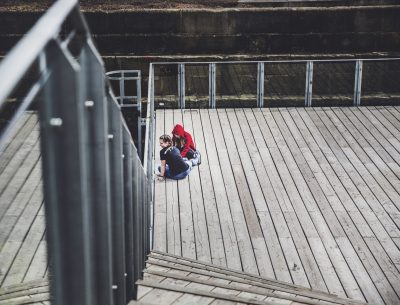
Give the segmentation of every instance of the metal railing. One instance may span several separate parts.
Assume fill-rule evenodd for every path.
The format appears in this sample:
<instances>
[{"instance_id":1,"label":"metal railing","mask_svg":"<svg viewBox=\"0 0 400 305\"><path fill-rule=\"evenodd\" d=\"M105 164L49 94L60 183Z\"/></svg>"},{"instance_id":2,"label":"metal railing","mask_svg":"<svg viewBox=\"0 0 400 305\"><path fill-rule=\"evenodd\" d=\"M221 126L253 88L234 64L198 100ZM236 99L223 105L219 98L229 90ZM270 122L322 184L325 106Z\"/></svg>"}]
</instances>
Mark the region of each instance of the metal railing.
<instances>
[{"instance_id":1,"label":"metal railing","mask_svg":"<svg viewBox=\"0 0 400 305\"><path fill-rule=\"evenodd\" d=\"M102 60L93 44L86 22L80 11L78 0L58 0L0 64L0 107L11 101L20 105L1 134L0 143L3 150L15 124L24 111L33 105L39 109L41 146L50 273L51 304L105 304L125 304L136 295L134 283L142 276L146 256L151 246L151 228L153 153L147 148L145 167L143 167L119 106L106 77ZM149 111L147 117L147 128L153 128L154 111ZM146 130L146 148L153 145L152 131ZM21 83L26 90L20 89Z\"/></svg>"},{"instance_id":2,"label":"metal railing","mask_svg":"<svg viewBox=\"0 0 400 305\"><path fill-rule=\"evenodd\" d=\"M119 70L117 71L111 71L106 73L108 79L113 87L115 93L116 90L119 94L115 96L115 97L119 104L122 109L129 110L128 116L133 120L136 120L136 142L138 150L138 154L141 158L142 154L142 129L143 125L142 118L141 75L141 70ZM134 110L133 112L130 110Z\"/></svg>"},{"instance_id":3,"label":"metal railing","mask_svg":"<svg viewBox=\"0 0 400 305\"><path fill-rule=\"evenodd\" d=\"M158 62L153 64L157 81L154 90L156 106L187 108L193 108L206 107L210 108L223 107L252 107L297 106L307 107L316 106L355 106L385 103L400 104L400 88L397 81L400 77L400 58L379 58L377 59L308 60L251 61L223 62Z\"/></svg>"}]
</instances>

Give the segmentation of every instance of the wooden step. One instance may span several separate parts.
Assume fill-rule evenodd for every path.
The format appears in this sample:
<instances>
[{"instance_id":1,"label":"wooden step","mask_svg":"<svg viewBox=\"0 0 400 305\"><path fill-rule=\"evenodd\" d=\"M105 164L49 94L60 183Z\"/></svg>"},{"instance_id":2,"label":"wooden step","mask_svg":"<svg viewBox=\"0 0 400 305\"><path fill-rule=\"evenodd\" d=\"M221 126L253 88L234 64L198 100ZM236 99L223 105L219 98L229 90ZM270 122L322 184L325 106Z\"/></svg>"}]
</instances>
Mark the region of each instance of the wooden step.
<instances>
[{"instance_id":1,"label":"wooden step","mask_svg":"<svg viewBox=\"0 0 400 305\"><path fill-rule=\"evenodd\" d=\"M147 274L166 278L168 272L168 277L177 280L185 280L201 285L206 285L203 279L207 278L206 282L220 289L240 290L244 293L256 294L273 297L281 296L282 299L291 300L291 302L299 302L309 301L305 304L319 304L320 301L328 302L332 304L366 304L361 301L343 298L322 291L318 291L303 287L250 274L239 271L221 267L198 261L156 251L153 251L149 256L147 269L145 271L145 279Z\"/></svg>"},{"instance_id":2,"label":"wooden step","mask_svg":"<svg viewBox=\"0 0 400 305\"><path fill-rule=\"evenodd\" d=\"M41 280L37 280L5 287L0 288L0 305L26 304L30 304L49 301L50 300L49 287L49 281L42 279Z\"/></svg>"}]
</instances>

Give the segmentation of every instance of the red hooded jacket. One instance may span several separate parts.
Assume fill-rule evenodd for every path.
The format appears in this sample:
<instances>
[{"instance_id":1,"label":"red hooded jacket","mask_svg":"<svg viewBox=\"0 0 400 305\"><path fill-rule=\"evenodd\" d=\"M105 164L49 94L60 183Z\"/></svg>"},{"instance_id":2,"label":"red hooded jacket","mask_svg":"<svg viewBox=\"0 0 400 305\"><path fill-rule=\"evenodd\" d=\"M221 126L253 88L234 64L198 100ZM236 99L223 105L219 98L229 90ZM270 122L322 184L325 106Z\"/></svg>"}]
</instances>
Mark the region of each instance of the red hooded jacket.
<instances>
[{"instance_id":1,"label":"red hooded jacket","mask_svg":"<svg viewBox=\"0 0 400 305\"><path fill-rule=\"evenodd\" d=\"M195 145L191 136L190 133L186 132L182 126L183 125L178 124L173 128L172 135L173 133L173 137L172 139L175 144L178 140L179 139L174 136L177 135L183 140L183 148L181 147L178 148L181 150L181 156L185 158L187 154L190 149L191 149L195 151L196 150Z\"/></svg>"}]
</instances>

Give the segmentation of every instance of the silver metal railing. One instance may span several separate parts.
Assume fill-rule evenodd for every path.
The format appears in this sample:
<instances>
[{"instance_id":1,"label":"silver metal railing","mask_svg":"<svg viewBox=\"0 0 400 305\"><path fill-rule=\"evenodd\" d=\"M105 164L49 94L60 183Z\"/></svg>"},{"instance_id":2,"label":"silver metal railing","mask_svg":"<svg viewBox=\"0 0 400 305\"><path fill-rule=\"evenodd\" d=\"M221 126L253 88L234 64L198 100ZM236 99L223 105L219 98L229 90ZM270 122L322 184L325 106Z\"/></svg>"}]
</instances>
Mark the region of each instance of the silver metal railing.
<instances>
[{"instance_id":1,"label":"silver metal railing","mask_svg":"<svg viewBox=\"0 0 400 305\"><path fill-rule=\"evenodd\" d=\"M119 104L122 110L129 110L128 116L133 120L136 120L136 140L138 151L139 156L142 157L142 129L143 125L142 118L142 107L141 84L141 70L119 70L117 71L111 71L106 73L107 77L114 89L114 93L116 90L119 94L115 97Z\"/></svg>"},{"instance_id":2,"label":"silver metal railing","mask_svg":"<svg viewBox=\"0 0 400 305\"><path fill-rule=\"evenodd\" d=\"M105 304L125 304L137 294L134 284L142 275L146 257L151 248L150 231L152 192L153 159L146 159L143 167L116 98L106 77L102 60L95 47L77 0L58 0L0 64L0 104L2 112L10 103L19 105L2 132L0 138L1 151L5 147L14 126L24 111L30 107L37 107L40 120L41 148L43 171L46 218L52 304ZM147 158L152 158L152 131L146 130ZM154 127L151 100L148 104L147 128Z\"/></svg>"},{"instance_id":3,"label":"silver metal railing","mask_svg":"<svg viewBox=\"0 0 400 305\"><path fill-rule=\"evenodd\" d=\"M305 60L253 61L195 62L161 62L153 63L156 82L154 89L156 107L162 106L171 108L228 107L253 107L298 106L308 107L315 106L355 106L377 104L400 104L400 88L396 80L400 78L400 58L378 58L376 59Z\"/></svg>"}]
</instances>

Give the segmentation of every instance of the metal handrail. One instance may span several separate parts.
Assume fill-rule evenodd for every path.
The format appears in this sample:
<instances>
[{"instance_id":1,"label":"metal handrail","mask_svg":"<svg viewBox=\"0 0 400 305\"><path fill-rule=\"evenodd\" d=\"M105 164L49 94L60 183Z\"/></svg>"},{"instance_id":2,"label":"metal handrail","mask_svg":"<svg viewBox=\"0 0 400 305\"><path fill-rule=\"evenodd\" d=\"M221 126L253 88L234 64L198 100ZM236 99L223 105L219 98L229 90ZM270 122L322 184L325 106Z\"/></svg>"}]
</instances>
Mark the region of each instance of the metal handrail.
<instances>
[{"instance_id":1,"label":"metal handrail","mask_svg":"<svg viewBox=\"0 0 400 305\"><path fill-rule=\"evenodd\" d=\"M47 45L51 41L59 34L62 25L73 10L77 8L78 2L77 0L63 0L61 1L57 1L48 11L34 26L27 34L12 50L12 56L6 56L2 62L0 69L0 75L7 75L9 76L2 81L0 95L0 108L11 93L15 86L22 78ZM84 29L87 30L87 25L80 13L78 16L82 17L80 29Z\"/></svg>"},{"instance_id":2,"label":"metal handrail","mask_svg":"<svg viewBox=\"0 0 400 305\"><path fill-rule=\"evenodd\" d=\"M38 102L40 122L40 132L47 239L51 271L50 287L53 304L83 304L124 305L136 295L135 281L142 278L146 257L150 250L151 218L153 190L152 163L147 162L145 171L105 72L103 62L93 43L85 20L79 10L78 0L58 0L44 15L32 29L5 58L0 64L0 106L4 104L25 77L33 65L37 64L39 72L35 79L29 78L30 88L5 131L9 134L10 128L34 101ZM60 33L67 21L70 33ZM76 41L73 55L69 49L71 41ZM0 139L4 144L8 137L3 134ZM149 128L153 128L154 124L150 119ZM152 136L151 130L147 135Z\"/></svg>"},{"instance_id":3,"label":"metal handrail","mask_svg":"<svg viewBox=\"0 0 400 305\"><path fill-rule=\"evenodd\" d=\"M254 96L258 107L264 107L264 100L266 93L274 94L270 87L264 85L265 80L270 72L269 68L271 65L284 64L291 64L304 65L305 73L305 81L303 95L304 107L313 107L313 86L315 75L314 64L329 64L354 63L354 81L353 92L349 92L348 96L352 96L353 106L361 106L362 93L363 63L396 61L400 63L400 58L375 58L359 59L351 58L349 59L320 59L298 60L277 60L255 61L223 61L201 62L160 62L152 63L152 69L157 66L176 66L177 73L176 77L177 92L169 95L177 104L178 108L185 109L185 105L187 100L193 99L193 95L187 95L185 91L186 86L185 81L185 75L187 75L189 70L184 66L208 66L208 108L217 108L216 97L217 93L223 96L227 95L227 99L232 99L232 95L217 92L217 81L216 72L220 66L225 67L231 65L254 65L255 69L253 80L257 91L252 94L245 96L248 100ZM203 93L201 97L202 102L201 107L205 106L204 102L207 98L207 94ZM396 98L400 95L396 90ZM285 95L285 92L279 92L278 95L281 94ZM224 104L225 108L230 106ZM301 93L295 97L301 96Z\"/></svg>"}]
</instances>

